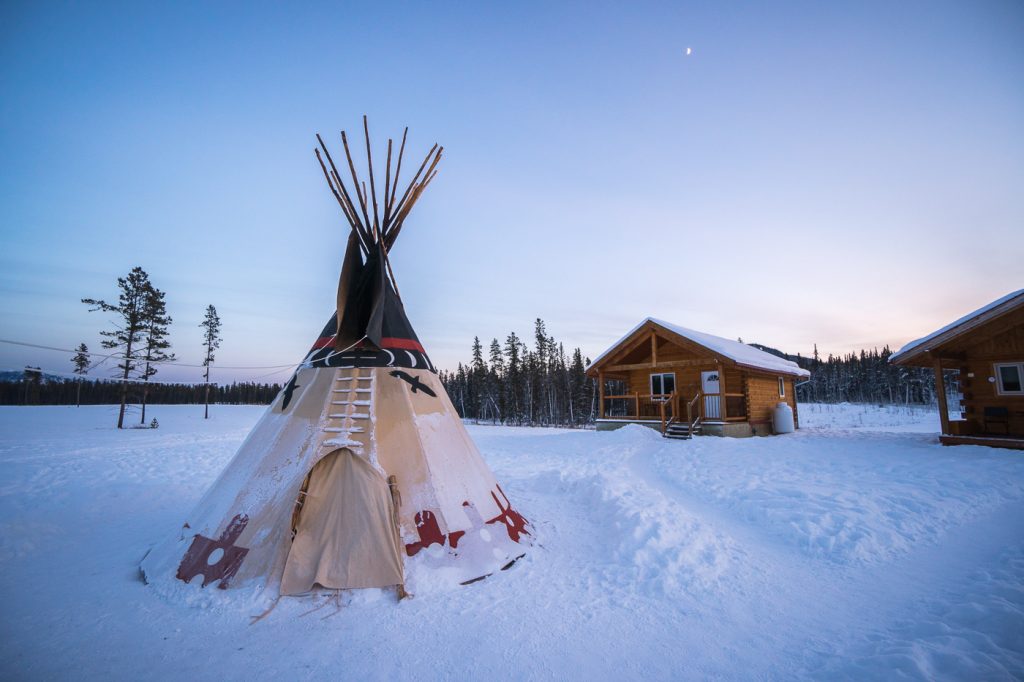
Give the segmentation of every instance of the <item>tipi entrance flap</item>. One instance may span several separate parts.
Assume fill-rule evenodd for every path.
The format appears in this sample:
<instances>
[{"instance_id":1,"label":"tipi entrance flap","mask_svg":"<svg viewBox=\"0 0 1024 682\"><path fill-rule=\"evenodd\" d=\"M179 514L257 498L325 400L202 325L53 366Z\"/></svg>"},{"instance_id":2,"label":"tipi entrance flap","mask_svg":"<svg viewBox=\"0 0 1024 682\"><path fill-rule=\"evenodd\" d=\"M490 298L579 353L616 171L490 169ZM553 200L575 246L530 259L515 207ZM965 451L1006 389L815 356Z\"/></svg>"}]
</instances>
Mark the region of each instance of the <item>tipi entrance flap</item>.
<instances>
[{"instance_id":1,"label":"tipi entrance flap","mask_svg":"<svg viewBox=\"0 0 1024 682\"><path fill-rule=\"evenodd\" d=\"M280 594L289 595L308 592L316 585L334 589L392 586L403 583L403 570L397 537L393 503L387 483L378 472L348 449L339 449L325 456L313 467L282 578Z\"/></svg>"}]
</instances>

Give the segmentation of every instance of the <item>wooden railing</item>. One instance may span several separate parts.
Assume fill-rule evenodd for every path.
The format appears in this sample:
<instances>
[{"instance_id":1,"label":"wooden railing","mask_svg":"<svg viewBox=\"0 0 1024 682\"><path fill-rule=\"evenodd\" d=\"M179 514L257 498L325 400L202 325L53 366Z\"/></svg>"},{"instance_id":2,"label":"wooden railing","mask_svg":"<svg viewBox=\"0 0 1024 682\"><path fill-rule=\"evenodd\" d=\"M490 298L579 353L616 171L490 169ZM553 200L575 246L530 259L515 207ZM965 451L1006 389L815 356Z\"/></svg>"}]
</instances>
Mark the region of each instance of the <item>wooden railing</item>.
<instances>
[{"instance_id":1,"label":"wooden railing","mask_svg":"<svg viewBox=\"0 0 1024 682\"><path fill-rule=\"evenodd\" d=\"M673 423L682 416L679 405L679 397L674 391L666 405L670 405L667 410L663 406L662 425L661 431L664 436ZM695 396L685 404L686 421L689 433L693 434L697 425L701 420L701 414L700 407L702 394L698 391Z\"/></svg>"},{"instance_id":2,"label":"wooden railing","mask_svg":"<svg viewBox=\"0 0 1024 682\"><path fill-rule=\"evenodd\" d=\"M701 418L705 421L743 421L747 420L746 398L743 393L700 393L703 398L700 402Z\"/></svg>"},{"instance_id":3,"label":"wooden railing","mask_svg":"<svg viewBox=\"0 0 1024 682\"><path fill-rule=\"evenodd\" d=\"M679 413L678 406L678 395L673 391L668 398L660 403L661 431L663 436L671 424L677 417Z\"/></svg>"},{"instance_id":4,"label":"wooden railing","mask_svg":"<svg viewBox=\"0 0 1024 682\"><path fill-rule=\"evenodd\" d=\"M724 396L726 403L726 412L725 421L747 421L747 415L746 396L742 393L726 393Z\"/></svg>"},{"instance_id":5,"label":"wooden railing","mask_svg":"<svg viewBox=\"0 0 1024 682\"><path fill-rule=\"evenodd\" d=\"M663 432L674 422L683 418L684 414L689 424L701 421L743 421L747 419L746 399L743 393L707 393L699 392L687 403L684 411L679 395L674 392L670 394L642 394L638 393L604 396L604 412L600 418L611 419L659 420Z\"/></svg>"},{"instance_id":6,"label":"wooden railing","mask_svg":"<svg viewBox=\"0 0 1024 682\"><path fill-rule=\"evenodd\" d=\"M648 394L632 393L634 394L608 395L604 396L604 411L603 418L640 419L660 419L666 402L671 404L673 394Z\"/></svg>"},{"instance_id":7,"label":"wooden railing","mask_svg":"<svg viewBox=\"0 0 1024 682\"><path fill-rule=\"evenodd\" d=\"M701 405L701 394L699 391L691 401L687 403L686 411L687 413L687 420L689 428L689 433L692 435L696 426L701 421L700 403Z\"/></svg>"}]
</instances>

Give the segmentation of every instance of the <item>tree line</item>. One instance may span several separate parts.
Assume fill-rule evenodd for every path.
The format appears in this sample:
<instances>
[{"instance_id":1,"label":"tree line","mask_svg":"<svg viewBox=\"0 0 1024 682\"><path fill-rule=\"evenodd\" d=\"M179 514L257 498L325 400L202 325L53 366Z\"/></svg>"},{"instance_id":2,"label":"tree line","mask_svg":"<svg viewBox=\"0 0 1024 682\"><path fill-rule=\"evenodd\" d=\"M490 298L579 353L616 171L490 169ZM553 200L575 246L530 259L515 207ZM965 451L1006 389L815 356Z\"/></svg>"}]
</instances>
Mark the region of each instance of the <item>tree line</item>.
<instances>
[{"instance_id":1,"label":"tree line","mask_svg":"<svg viewBox=\"0 0 1024 682\"><path fill-rule=\"evenodd\" d=\"M584 374L589 361L577 347L568 353L563 344L547 333L545 323L538 317L535 322L532 349L512 331L501 344L496 337L491 342L486 360L480 338L475 336L471 349L471 361L466 364L459 363L456 371L440 371L440 379L461 417L502 424L548 426L556 425L578 427L594 422L597 408L597 384Z\"/></svg>"},{"instance_id":2,"label":"tree line","mask_svg":"<svg viewBox=\"0 0 1024 682\"><path fill-rule=\"evenodd\" d=\"M0 381L0 405L73 405L120 404L123 392L121 382L84 379L65 379L46 376L38 369L27 368L19 381ZM136 403L141 404L142 390L147 391L147 404L203 404L207 401L224 404L270 404L282 388L278 383L234 382L230 384L151 383L146 386L138 383L130 383L128 389L129 404Z\"/></svg>"},{"instance_id":3,"label":"tree line","mask_svg":"<svg viewBox=\"0 0 1024 682\"><path fill-rule=\"evenodd\" d=\"M530 348L512 331L501 344L496 338L492 340L486 359L479 337L473 337L470 361L458 364L456 371L440 371L440 378L460 416L472 420L517 425L582 427L593 423L597 415L598 386L595 380L586 377L585 370L590 363L578 348L567 353L563 344L547 334L545 323L539 318L535 320L534 343ZM890 404L932 405L936 403L934 374L930 369L894 366L888 361L893 352L887 347L821 359L815 344L813 357L786 354L776 349L757 344L750 345L792 361L811 372L810 380L797 386L797 399L803 402L868 402ZM956 390L956 380L946 382L953 394Z\"/></svg>"},{"instance_id":4,"label":"tree line","mask_svg":"<svg viewBox=\"0 0 1024 682\"><path fill-rule=\"evenodd\" d=\"M751 344L765 351L792 360L811 373L810 379L797 387L797 397L799 401L828 403L851 402L889 404L936 405L935 377L932 369L896 366L889 361L893 353L887 345L880 352L877 348L838 356L829 355L822 361L815 345L812 357L806 358L798 354L794 356L757 344ZM958 389L955 378L946 381L948 393L955 395Z\"/></svg>"}]
</instances>

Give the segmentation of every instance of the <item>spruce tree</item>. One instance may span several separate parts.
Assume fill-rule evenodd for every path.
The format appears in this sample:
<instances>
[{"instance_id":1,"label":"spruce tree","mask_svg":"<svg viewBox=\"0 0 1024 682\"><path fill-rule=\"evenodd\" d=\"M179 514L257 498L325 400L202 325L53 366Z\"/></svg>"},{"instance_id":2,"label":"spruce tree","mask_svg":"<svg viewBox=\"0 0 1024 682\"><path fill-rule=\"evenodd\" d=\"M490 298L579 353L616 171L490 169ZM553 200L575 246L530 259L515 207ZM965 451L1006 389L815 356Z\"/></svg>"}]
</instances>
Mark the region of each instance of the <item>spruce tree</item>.
<instances>
[{"instance_id":1,"label":"spruce tree","mask_svg":"<svg viewBox=\"0 0 1024 682\"><path fill-rule=\"evenodd\" d=\"M166 353L171 344L167 339L168 328L173 319L167 314L164 292L149 284L145 297L142 348L140 361L142 368L141 376L143 383L140 424L146 424L146 408L149 389L148 380L159 372L154 363L174 361L175 357L173 353Z\"/></svg>"},{"instance_id":2,"label":"spruce tree","mask_svg":"<svg viewBox=\"0 0 1024 682\"><path fill-rule=\"evenodd\" d=\"M492 421L504 423L505 405L502 388L502 383L504 379L504 359L499 341L495 338L491 341L487 382L488 400L492 409Z\"/></svg>"},{"instance_id":3,"label":"spruce tree","mask_svg":"<svg viewBox=\"0 0 1024 682\"><path fill-rule=\"evenodd\" d=\"M589 421L588 409L590 400L587 395L587 385L589 381L586 376L584 363L581 350L577 347L574 351L572 361L567 374L569 408L570 412L569 417L571 423L577 427Z\"/></svg>"},{"instance_id":4,"label":"spruce tree","mask_svg":"<svg viewBox=\"0 0 1024 682\"><path fill-rule=\"evenodd\" d=\"M474 390L475 419L484 419L490 411L488 384L488 369L487 364L483 357L482 345L478 337L474 337L472 349L472 375Z\"/></svg>"},{"instance_id":5,"label":"spruce tree","mask_svg":"<svg viewBox=\"0 0 1024 682\"><path fill-rule=\"evenodd\" d=\"M81 394L82 378L88 371L90 362L87 345L83 341L76 349L76 355L73 356L72 361L74 367L73 372L79 376L76 382L76 407L80 407L81 401Z\"/></svg>"},{"instance_id":6,"label":"spruce tree","mask_svg":"<svg viewBox=\"0 0 1024 682\"><path fill-rule=\"evenodd\" d=\"M209 394L210 390L209 383L210 366L214 361L214 351L218 349L221 341L220 333L221 323L215 307L211 304L207 307L204 320L199 326L204 329L203 343L205 350L203 365L205 367L204 378L205 389L204 394L204 419L208 419Z\"/></svg>"},{"instance_id":7,"label":"spruce tree","mask_svg":"<svg viewBox=\"0 0 1024 682\"><path fill-rule=\"evenodd\" d=\"M115 350L121 361L117 366L121 375L120 406L116 428L123 428L128 395L128 385L131 374L137 370L140 352L145 326L145 311L148 293L151 287L148 275L141 267L134 267L126 277L118 278L119 298L117 304L112 304L100 299L82 298L82 303L93 306L89 311L101 311L115 313L117 317L114 329L100 331L101 335L107 338L101 344L106 349Z\"/></svg>"},{"instance_id":8,"label":"spruce tree","mask_svg":"<svg viewBox=\"0 0 1024 682\"><path fill-rule=\"evenodd\" d=\"M521 399L520 393L522 380L521 351L521 341L513 331L506 339L505 354L507 360L506 369L506 379L505 384L507 412L511 421L516 424L522 424Z\"/></svg>"},{"instance_id":9,"label":"spruce tree","mask_svg":"<svg viewBox=\"0 0 1024 682\"><path fill-rule=\"evenodd\" d=\"M42 380L42 372L40 367L25 367L23 371L23 379L25 386L24 405L39 405L40 399Z\"/></svg>"}]
</instances>

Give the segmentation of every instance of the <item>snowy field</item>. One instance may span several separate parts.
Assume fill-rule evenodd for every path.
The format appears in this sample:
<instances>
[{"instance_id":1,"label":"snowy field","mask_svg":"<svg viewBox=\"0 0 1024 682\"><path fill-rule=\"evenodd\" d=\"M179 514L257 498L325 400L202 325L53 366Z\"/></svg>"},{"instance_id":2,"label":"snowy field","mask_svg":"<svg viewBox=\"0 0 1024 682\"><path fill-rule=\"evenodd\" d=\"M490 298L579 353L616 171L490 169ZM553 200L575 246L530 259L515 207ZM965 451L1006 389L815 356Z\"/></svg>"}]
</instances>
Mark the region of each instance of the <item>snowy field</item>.
<instances>
[{"instance_id":1,"label":"snowy field","mask_svg":"<svg viewBox=\"0 0 1024 682\"><path fill-rule=\"evenodd\" d=\"M801 405L802 431L774 438L669 441L639 426L608 433L474 426L469 429L515 506L534 523L536 543L513 569L468 587L417 586L415 597L396 605L393 592L364 591L346 596L338 606L321 598L286 598L263 620L250 626L254 605L217 589L189 586L186 600L167 598L140 581L136 565L151 544L175 531L264 408L215 406L208 422L196 406L151 407L161 429L116 432L113 407L0 407L0 679L177 679L204 680L295 679L581 679L915 679L1010 680L1024 677L1024 453L969 446L945 448L937 444L937 414L902 408Z\"/></svg>"}]
</instances>

